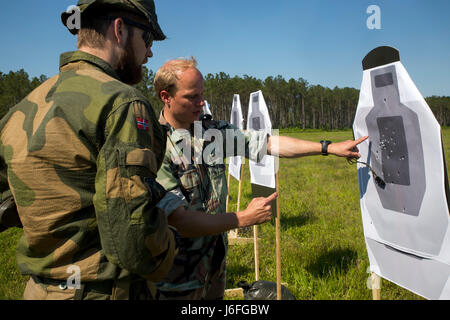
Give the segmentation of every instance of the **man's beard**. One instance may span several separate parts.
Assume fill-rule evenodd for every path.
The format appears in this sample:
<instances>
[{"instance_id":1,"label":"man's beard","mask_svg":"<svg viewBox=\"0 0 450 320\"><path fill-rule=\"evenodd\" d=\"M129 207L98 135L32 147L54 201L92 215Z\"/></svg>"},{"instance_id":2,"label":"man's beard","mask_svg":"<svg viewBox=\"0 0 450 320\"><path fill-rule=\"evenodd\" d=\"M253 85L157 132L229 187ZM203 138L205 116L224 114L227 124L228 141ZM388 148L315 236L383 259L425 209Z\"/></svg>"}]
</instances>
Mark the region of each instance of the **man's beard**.
<instances>
[{"instance_id":1,"label":"man's beard","mask_svg":"<svg viewBox=\"0 0 450 320\"><path fill-rule=\"evenodd\" d=\"M136 64L134 50L131 45L131 41L128 40L123 54L121 58L117 67L116 72L118 75L120 80L125 83L131 85L135 85L139 83L143 78L142 71L142 64Z\"/></svg>"}]
</instances>

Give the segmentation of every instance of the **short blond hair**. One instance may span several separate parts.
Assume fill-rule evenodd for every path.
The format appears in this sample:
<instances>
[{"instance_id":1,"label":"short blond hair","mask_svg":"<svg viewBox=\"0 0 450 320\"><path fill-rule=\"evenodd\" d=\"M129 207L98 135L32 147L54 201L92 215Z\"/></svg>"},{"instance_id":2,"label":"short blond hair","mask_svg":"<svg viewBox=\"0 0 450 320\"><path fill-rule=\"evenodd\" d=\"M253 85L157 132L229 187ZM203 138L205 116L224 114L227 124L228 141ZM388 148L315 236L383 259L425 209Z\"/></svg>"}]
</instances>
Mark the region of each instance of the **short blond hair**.
<instances>
[{"instance_id":1,"label":"short blond hair","mask_svg":"<svg viewBox=\"0 0 450 320\"><path fill-rule=\"evenodd\" d=\"M154 85L156 94L158 98L162 98L160 96L161 91L165 90L172 96L177 92L176 84L179 79L179 74L188 69L197 67L197 60L193 57L188 58L180 58L171 60L166 62L156 73L154 79Z\"/></svg>"}]
</instances>

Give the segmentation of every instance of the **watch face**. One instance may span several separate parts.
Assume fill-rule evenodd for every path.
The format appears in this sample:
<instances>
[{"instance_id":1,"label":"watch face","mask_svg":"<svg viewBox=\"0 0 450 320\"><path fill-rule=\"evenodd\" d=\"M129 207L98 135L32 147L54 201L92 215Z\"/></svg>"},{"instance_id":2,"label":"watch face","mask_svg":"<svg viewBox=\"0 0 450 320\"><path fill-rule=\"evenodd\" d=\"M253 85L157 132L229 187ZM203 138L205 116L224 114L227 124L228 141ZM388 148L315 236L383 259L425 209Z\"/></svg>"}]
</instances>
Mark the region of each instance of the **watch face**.
<instances>
[{"instance_id":1,"label":"watch face","mask_svg":"<svg viewBox=\"0 0 450 320\"><path fill-rule=\"evenodd\" d=\"M328 155L328 145L332 142L327 140L323 140L321 141L322 147L322 155Z\"/></svg>"}]
</instances>

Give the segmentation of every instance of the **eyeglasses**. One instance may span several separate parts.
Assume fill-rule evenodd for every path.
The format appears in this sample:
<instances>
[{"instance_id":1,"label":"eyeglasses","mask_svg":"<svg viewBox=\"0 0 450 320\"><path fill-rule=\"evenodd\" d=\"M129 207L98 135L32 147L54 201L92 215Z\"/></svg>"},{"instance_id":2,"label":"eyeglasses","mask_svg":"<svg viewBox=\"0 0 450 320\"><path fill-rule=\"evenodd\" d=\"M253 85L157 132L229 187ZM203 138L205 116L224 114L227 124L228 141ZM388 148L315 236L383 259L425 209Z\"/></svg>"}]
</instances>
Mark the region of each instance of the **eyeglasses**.
<instances>
[{"instance_id":1,"label":"eyeglasses","mask_svg":"<svg viewBox=\"0 0 450 320\"><path fill-rule=\"evenodd\" d=\"M144 31L142 35L142 39L144 40L145 45L147 49L151 46L154 40L154 37L152 31L154 30L149 26L145 25L131 20L127 18L119 17L107 16L105 17L100 17L103 19L110 20L114 20L118 18L121 18L125 24L136 27Z\"/></svg>"}]
</instances>

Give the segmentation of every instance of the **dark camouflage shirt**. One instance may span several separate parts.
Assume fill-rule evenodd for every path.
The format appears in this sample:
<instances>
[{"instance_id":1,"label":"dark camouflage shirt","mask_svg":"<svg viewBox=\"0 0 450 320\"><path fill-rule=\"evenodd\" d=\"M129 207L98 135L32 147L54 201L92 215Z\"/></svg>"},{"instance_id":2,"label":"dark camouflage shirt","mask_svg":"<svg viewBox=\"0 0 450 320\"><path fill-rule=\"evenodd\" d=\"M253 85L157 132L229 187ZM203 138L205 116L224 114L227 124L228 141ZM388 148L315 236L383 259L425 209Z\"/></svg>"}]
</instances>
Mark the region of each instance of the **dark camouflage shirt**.
<instances>
[{"instance_id":1,"label":"dark camouflage shirt","mask_svg":"<svg viewBox=\"0 0 450 320\"><path fill-rule=\"evenodd\" d=\"M253 160L257 160L266 147L267 134L260 131L245 132L224 121L205 121L196 123L201 129L201 136L196 136L192 127L190 131L184 130L176 130L169 125L161 113L160 122L168 129L168 136L166 154L161 168L158 173L157 180L168 192L158 206L163 209L168 215L179 207L183 206L188 210L207 212L209 214L225 213L226 209L227 183L224 160L226 156L242 155ZM228 241L226 232L218 235L193 238L182 238L180 248L170 272L163 282L156 284L159 289L165 291L184 291L199 288L204 286L209 272L211 272L213 255L219 241L223 242L225 249L225 254L221 259L222 269L224 269ZM222 154L215 148L211 146L212 141L205 132L220 133L223 138ZM186 145L191 148L190 158L185 151ZM243 149L238 148L238 139L242 142ZM227 154L227 145L234 142L231 148ZM198 156L202 156L202 164L198 160Z\"/></svg>"}]
</instances>

